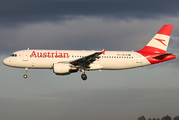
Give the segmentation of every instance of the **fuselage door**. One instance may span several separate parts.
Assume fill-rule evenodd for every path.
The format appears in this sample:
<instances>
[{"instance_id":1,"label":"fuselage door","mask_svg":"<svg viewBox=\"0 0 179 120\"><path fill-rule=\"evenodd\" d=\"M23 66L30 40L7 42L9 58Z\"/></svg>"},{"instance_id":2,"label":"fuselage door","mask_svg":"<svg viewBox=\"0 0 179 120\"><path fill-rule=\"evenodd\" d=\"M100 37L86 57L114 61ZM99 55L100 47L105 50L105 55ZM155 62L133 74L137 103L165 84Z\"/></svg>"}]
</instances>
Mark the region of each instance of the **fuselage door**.
<instances>
[{"instance_id":1,"label":"fuselage door","mask_svg":"<svg viewBox=\"0 0 179 120\"><path fill-rule=\"evenodd\" d=\"M23 58L22 56L23 60L24 61L28 61L28 50L27 50L23 52Z\"/></svg>"},{"instance_id":2,"label":"fuselage door","mask_svg":"<svg viewBox=\"0 0 179 120\"><path fill-rule=\"evenodd\" d=\"M142 55L138 53L136 55L136 63L142 63Z\"/></svg>"}]
</instances>

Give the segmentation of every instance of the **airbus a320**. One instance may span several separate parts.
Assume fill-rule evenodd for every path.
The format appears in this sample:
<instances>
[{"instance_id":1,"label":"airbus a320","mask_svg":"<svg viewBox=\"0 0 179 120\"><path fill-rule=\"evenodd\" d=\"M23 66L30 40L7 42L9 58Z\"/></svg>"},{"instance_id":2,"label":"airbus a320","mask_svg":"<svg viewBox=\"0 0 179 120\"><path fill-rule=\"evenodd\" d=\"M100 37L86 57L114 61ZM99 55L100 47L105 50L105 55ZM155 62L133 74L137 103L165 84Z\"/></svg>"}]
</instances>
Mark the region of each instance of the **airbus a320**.
<instances>
[{"instance_id":1,"label":"airbus a320","mask_svg":"<svg viewBox=\"0 0 179 120\"><path fill-rule=\"evenodd\" d=\"M70 73L74 73L80 71L82 72L81 78L84 80L88 79L87 78L87 74L86 76L85 71L96 70L118 70L134 68L144 66L155 64L170 60L175 59L175 55L171 53L166 53L169 42L172 29L173 25L164 25L158 32L149 42L143 49L136 51L108 51L104 50L100 51L95 51L73 50L50 50L30 49L17 51L13 53L8 57L3 60L3 64L12 67L20 68L24 68L26 73L22 76L27 79L27 75L28 69L53 69L53 72L57 75L69 75Z\"/></svg>"}]
</instances>

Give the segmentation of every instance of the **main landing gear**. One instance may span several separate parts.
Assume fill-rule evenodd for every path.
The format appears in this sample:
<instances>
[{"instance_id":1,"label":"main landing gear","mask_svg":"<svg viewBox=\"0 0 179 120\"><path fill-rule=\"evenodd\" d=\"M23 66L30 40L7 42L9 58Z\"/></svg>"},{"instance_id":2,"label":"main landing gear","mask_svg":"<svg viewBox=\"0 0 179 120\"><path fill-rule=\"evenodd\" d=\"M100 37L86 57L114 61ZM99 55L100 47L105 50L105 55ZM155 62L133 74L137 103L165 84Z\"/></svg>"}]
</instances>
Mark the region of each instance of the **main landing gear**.
<instances>
[{"instance_id":1,"label":"main landing gear","mask_svg":"<svg viewBox=\"0 0 179 120\"><path fill-rule=\"evenodd\" d=\"M85 74L85 70L79 70L84 73L81 75L81 77L84 81L87 80L87 75Z\"/></svg>"},{"instance_id":2,"label":"main landing gear","mask_svg":"<svg viewBox=\"0 0 179 120\"><path fill-rule=\"evenodd\" d=\"M28 76L27 77L28 68L25 68L25 74L22 76L26 79Z\"/></svg>"}]
</instances>

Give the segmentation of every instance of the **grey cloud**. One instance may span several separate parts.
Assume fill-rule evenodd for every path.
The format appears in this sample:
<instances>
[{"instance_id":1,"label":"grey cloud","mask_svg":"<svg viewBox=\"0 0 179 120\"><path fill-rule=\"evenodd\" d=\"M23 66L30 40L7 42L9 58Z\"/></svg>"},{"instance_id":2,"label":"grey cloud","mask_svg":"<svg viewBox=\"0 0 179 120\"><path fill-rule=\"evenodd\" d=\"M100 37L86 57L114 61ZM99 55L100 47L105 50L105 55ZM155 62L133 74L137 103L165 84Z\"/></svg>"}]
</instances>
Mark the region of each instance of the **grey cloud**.
<instances>
[{"instance_id":1,"label":"grey cloud","mask_svg":"<svg viewBox=\"0 0 179 120\"><path fill-rule=\"evenodd\" d=\"M30 47L31 49L35 48L40 49L69 49L100 50L104 49L111 50L137 50L143 48L146 43L144 45L138 46L138 44L135 45L134 43L148 42L153 36L160 28L161 26L152 34L148 37L146 41L139 37L142 35L146 35L147 31L147 26L144 28L145 22L141 23L140 21L135 21L131 23L127 22L114 21L114 22L107 21L103 21L103 19L99 18L86 17L82 17L79 19L73 20L69 20L64 22L52 23L47 22L32 24L25 25L12 29L13 28L0 29L0 34L1 44L0 46L1 52L10 51L12 52L16 50L23 49ZM140 30L140 36L138 33Z\"/></svg>"},{"instance_id":2,"label":"grey cloud","mask_svg":"<svg viewBox=\"0 0 179 120\"><path fill-rule=\"evenodd\" d=\"M136 1L42 1L27 1L29 0L23 1L12 1L6 0L8 1L1 1L0 4L0 20L1 26L9 26L26 23L36 22L49 21L53 22L61 20L72 19L76 17L77 16L98 16L104 17L109 19L113 18L120 19L134 18L141 19L153 19L160 18L160 16L178 16L178 9L179 11L178 5L179 1L173 0L175 1L144 1L140 0ZM70 16L72 17L67 17Z\"/></svg>"},{"instance_id":3,"label":"grey cloud","mask_svg":"<svg viewBox=\"0 0 179 120\"><path fill-rule=\"evenodd\" d=\"M7 51L12 52L16 50L31 48L31 49L35 48L40 49L66 49L93 50L100 50L104 49L111 50L138 50L144 47L150 40L166 22L164 21L170 21L173 23L177 23L178 18L171 20L170 18L166 18L162 20L152 20L148 21L148 20L144 21L135 19L130 22L112 20L114 21L103 20L102 18L94 17L80 17L79 19L69 20L62 22L57 22L53 23L49 22L45 22L30 24L21 25L21 26L13 28L4 28L0 29L0 37L1 41L0 48L1 53ZM170 48L176 48L175 44L179 41L176 40L175 43L171 42L169 47L174 45L175 47ZM176 34L178 30L174 29L172 33ZM175 29L177 25L174 25Z\"/></svg>"}]
</instances>

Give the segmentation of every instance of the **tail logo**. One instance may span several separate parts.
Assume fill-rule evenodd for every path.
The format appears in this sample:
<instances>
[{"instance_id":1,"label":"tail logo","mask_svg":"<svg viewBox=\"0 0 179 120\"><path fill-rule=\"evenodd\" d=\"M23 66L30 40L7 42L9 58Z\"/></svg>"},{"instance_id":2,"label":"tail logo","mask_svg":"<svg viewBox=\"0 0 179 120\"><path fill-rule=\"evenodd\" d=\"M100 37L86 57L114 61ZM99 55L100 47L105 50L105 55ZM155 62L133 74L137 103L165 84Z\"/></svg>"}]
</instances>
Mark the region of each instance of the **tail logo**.
<instances>
[{"instance_id":1,"label":"tail logo","mask_svg":"<svg viewBox=\"0 0 179 120\"><path fill-rule=\"evenodd\" d=\"M165 40L154 38L156 40L160 42L165 46L167 45L162 41L166 41Z\"/></svg>"}]
</instances>

